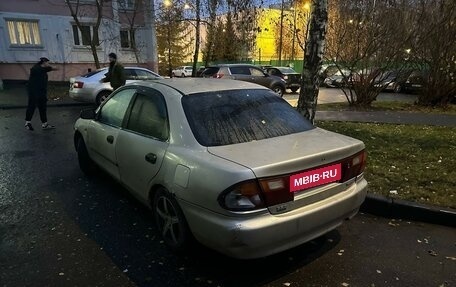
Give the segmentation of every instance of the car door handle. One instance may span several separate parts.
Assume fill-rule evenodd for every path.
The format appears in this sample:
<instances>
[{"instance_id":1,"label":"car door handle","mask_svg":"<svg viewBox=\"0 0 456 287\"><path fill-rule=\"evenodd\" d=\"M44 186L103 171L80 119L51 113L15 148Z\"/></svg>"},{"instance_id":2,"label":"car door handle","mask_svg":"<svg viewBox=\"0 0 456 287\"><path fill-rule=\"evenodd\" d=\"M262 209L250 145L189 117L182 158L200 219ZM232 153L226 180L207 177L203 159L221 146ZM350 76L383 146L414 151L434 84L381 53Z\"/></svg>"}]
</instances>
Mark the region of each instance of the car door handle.
<instances>
[{"instance_id":1,"label":"car door handle","mask_svg":"<svg viewBox=\"0 0 456 287\"><path fill-rule=\"evenodd\" d=\"M149 163L155 164L157 160L157 156L155 154L151 153L145 155L145 159L147 162L151 162Z\"/></svg>"},{"instance_id":2,"label":"car door handle","mask_svg":"<svg viewBox=\"0 0 456 287\"><path fill-rule=\"evenodd\" d=\"M108 143L112 144L114 141L114 137L111 135L109 135L109 137L108 135L106 139Z\"/></svg>"}]
</instances>

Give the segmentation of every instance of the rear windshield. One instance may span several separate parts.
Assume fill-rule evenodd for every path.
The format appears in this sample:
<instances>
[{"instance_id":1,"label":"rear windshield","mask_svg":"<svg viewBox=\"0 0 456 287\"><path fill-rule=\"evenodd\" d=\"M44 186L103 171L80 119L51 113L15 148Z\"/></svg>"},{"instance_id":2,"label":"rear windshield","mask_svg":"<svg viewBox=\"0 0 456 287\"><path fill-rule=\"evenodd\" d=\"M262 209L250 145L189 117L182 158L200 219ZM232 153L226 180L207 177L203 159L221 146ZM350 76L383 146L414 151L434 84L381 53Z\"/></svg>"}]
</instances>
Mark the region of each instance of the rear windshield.
<instances>
[{"instance_id":1,"label":"rear windshield","mask_svg":"<svg viewBox=\"0 0 456 287\"><path fill-rule=\"evenodd\" d=\"M218 67L209 67L204 70L202 74L207 76L211 76L215 74L219 71L220 68Z\"/></svg>"},{"instance_id":2,"label":"rear windshield","mask_svg":"<svg viewBox=\"0 0 456 287\"><path fill-rule=\"evenodd\" d=\"M217 146L241 143L265 139L306 131L314 128L312 124L301 115L284 100L271 91L267 90L231 90L194 94L183 97L182 102L185 113L193 133L197 141L204 146Z\"/></svg>"}]
</instances>

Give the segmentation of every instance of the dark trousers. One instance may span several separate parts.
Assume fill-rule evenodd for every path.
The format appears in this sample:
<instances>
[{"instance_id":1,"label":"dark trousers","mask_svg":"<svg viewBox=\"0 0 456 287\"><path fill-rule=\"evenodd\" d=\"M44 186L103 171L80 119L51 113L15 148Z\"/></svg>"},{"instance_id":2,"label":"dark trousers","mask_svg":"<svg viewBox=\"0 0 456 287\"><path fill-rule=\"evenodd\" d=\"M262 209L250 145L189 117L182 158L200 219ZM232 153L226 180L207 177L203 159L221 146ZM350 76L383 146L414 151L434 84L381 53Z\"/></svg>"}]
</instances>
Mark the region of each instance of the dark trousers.
<instances>
[{"instance_id":1,"label":"dark trousers","mask_svg":"<svg viewBox=\"0 0 456 287\"><path fill-rule=\"evenodd\" d=\"M46 109L47 97L45 96L29 95L28 100L28 104L26 112L26 116L25 120L30 122L32 118L35 110L38 107L40 115L41 122L43 123L47 122L47 116Z\"/></svg>"}]
</instances>

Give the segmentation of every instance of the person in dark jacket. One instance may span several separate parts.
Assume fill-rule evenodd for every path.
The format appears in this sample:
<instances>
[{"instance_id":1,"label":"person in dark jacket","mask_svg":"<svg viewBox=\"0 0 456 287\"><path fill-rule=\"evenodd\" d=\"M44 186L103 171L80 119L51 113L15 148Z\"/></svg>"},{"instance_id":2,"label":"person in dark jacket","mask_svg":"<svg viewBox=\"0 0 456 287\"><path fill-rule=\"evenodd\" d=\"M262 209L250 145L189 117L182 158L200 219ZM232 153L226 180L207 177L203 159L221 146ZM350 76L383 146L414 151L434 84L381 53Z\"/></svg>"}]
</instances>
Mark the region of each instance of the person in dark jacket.
<instances>
[{"instance_id":1,"label":"person in dark jacket","mask_svg":"<svg viewBox=\"0 0 456 287\"><path fill-rule=\"evenodd\" d=\"M49 65L49 59L45 57L41 57L39 62L34 65L30 70L29 80L27 85L28 99L28 104L26 112L25 124L25 128L32 131L34 130L32 126L31 122L35 109L38 107L42 124L42 129L51 129L56 128L47 122L47 114L46 110L47 100L47 93L48 75L47 73L56 69Z\"/></svg>"},{"instance_id":2,"label":"person in dark jacket","mask_svg":"<svg viewBox=\"0 0 456 287\"><path fill-rule=\"evenodd\" d=\"M110 82L111 87L115 90L120 87L124 85L125 85L126 81L125 73L124 72L124 67L117 60L117 56L114 52L109 54L109 59L110 63L108 73L105 74L105 78L101 81L106 82Z\"/></svg>"}]
</instances>

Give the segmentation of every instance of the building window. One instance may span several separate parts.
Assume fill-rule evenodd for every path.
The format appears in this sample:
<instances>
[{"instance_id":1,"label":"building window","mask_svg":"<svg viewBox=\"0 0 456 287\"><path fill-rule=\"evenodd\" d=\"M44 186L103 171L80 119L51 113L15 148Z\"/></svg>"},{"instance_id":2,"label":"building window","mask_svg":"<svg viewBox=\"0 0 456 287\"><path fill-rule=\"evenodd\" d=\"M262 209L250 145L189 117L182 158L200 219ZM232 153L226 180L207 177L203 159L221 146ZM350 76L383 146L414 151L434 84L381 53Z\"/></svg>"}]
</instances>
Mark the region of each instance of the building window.
<instances>
[{"instance_id":1,"label":"building window","mask_svg":"<svg viewBox=\"0 0 456 287\"><path fill-rule=\"evenodd\" d=\"M120 32L120 36L121 48L133 48L134 45L133 44L135 40L134 35L134 31L126 30L121 30Z\"/></svg>"},{"instance_id":2,"label":"building window","mask_svg":"<svg viewBox=\"0 0 456 287\"><path fill-rule=\"evenodd\" d=\"M133 10L135 5L135 0L118 0L119 7L122 9L127 10Z\"/></svg>"},{"instance_id":3,"label":"building window","mask_svg":"<svg viewBox=\"0 0 456 287\"><path fill-rule=\"evenodd\" d=\"M88 25L81 25L80 30L77 25L72 25L73 31L74 45L77 46L90 46L92 35L94 35L93 39L96 46L99 46L99 42L98 33L94 34L94 26Z\"/></svg>"},{"instance_id":4,"label":"building window","mask_svg":"<svg viewBox=\"0 0 456 287\"><path fill-rule=\"evenodd\" d=\"M30 46L37 46L41 45L41 41L39 29L38 21L34 20L7 20L8 31L11 45Z\"/></svg>"}]
</instances>

